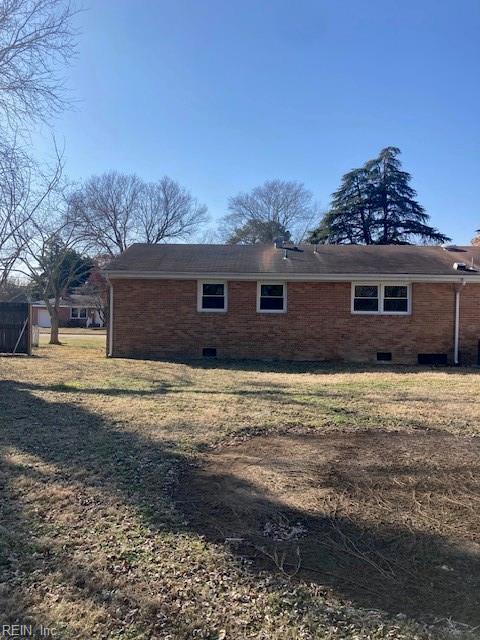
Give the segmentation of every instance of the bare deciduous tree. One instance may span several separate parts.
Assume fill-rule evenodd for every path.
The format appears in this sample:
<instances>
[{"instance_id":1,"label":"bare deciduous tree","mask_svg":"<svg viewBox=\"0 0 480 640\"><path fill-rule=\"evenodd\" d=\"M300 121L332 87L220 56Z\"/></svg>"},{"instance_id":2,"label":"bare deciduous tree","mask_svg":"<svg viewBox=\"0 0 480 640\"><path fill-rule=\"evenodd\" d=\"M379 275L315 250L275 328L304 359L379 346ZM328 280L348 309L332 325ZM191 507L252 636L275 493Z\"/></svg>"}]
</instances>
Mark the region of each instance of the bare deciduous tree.
<instances>
[{"instance_id":1,"label":"bare deciduous tree","mask_svg":"<svg viewBox=\"0 0 480 640\"><path fill-rule=\"evenodd\" d=\"M199 227L206 219L207 207L199 203L186 189L170 178L166 176L156 183L148 183L143 186L139 202L138 229L139 234L148 244L157 244L167 238L184 237Z\"/></svg>"},{"instance_id":2,"label":"bare deciduous tree","mask_svg":"<svg viewBox=\"0 0 480 640\"><path fill-rule=\"evenodd\" d=\"M100 252L113 256L124 251L131 243L140 242L155 244L168 239L185 237L198 228L205 220L206 208L198 203L189 192L167 176L156 183L145 183L136 176L111 172L98 176L93 176L70 196L69 220L74 228L77 238L95 248Z\"/></svg>"},{"instance_id":3,"label":"bare deciduous tree","mask_svg":"<svg viewBox=\"0 0 480 640\"><path fill-rule=\"evenodd\" d=\"M283 229L297 241L301 239L316 213L312 193L301 183L293 181L271 180L247 193L243 192L234 197L230 198L228 208L230 212L223 220L224 234L226 242L251 243L254 237L256 242L258 234L250 234L252 226L257 229L262 228L267 234L279 229ZM261 241L269 241L274 239L261 236Z\"/></svg>"},{"instance_id":4,"label":"bare deciduous tree","mask_svg":"<svg viewBox=\"0 0 480 640\"><path fill-rule=\"evenodd\" d=\"M71 23L75 12L68 0L0 0L0 112L13 127L26 120L46 120L63 109L68 103L62 78L58 75L59 63L69 62L75 52L75 33Z\"/></svg>"},{"instance_id":5,"label":"bare deciduous tree","mask_svg":"<svg viewBox=\"0 0 480 640\"><path fill-rule=\"evenodd\" d=\"M89 296L93 307L98 314L100 320L103 326L107 326L109 314L109 285L108 281L101 271L111 261L111 257L97 256L93 261L93 267L86 282L77 292L80 294Z\"/></svg>"},{"instance_id":6,"label":"bare deciduous tree","mask_svg":"<svg viewBox=\"0 0 480 640\"><path fill-rule=\"evenodd\" d=\"M59 310L62 296L73 286L83 282L83 277L91 267L91 263L75 251L76 240L65 214L66 204L62 182L63 164L61 155L57 153L56 163L47 174L42 175L38 166L32 167L30 173L23 179L23 183L29 185L22 202L23 222L16 228L14 236L18 253L13 271L27 277L30 281L33 288L44 301L51 317L51 344L59 344L58 330L59 326ZM35 168L35 181L31 176Z\"/></svg>"},{"instance_id":7,"label":"bare deciduous tree","mask_svg":"<svg viewBox=\"0 0 480 640\"><path fill-rule=\"evenodd\" d=\"M78 253L75 249L76 242L64 219L60 216L52 216L50 211L48 215L31 219L31 234L20 259L23 269L23 273L29 277L35 290L44 301L50 316L51 323L50 344L60 344L59 337L59 312L62 299L72 287L78 286L85 281L92 267L92 261Z\"/></svg>"},{"instance_id":8,"label":"bare deciduous tree","mask_svg":"<svg viewBox=\"0 0 480 640\"><path fill-rule=\"evenodd\" d=\"M24 171L24 157L12 146L2 146L0 150L0 287L5 283L22 247L17 241L17 233L20 227L25 223L28 216L25 210L25 196L29 189L30 175Z\"/></svg>"},{"instance_id":9,"label":"bare deciduous tree","mask_svg":"<svg viewBox=\"0 0 480 640\"><path fill-rule=\"evenodd\" d=\"M19 278L13 277L8 277L0 287L0 302L22 302L26 299L30 299L30 290L29 283L23 281Z\"/></svg>"},{"instance_id":10,"label":"bare deciduous tree","mask_svg":"<svg viewBox=\"0 0 480 640\"><path fill-rule=\"evenodd\" d=\"M48 121L49 117L64 108L68 103L62 81L58 74L61 63L68 62L75 51L75 34L71 24L75 11L68 0L0 0L0 284L4 282L27 246L31 229L30 222L58 182L61 173L60 162L49 178L45 179L38 167L18 145L18 130L28 121Z\"/></svg>"},{"instance_id":11,"label":"bare deciduous tree","mask_svg":"<svg viewBox=\"0 0 480 640\"><path fill-rule=\"evenodd\" d=\"M106 253L112 256L122 252L127 248L136 233L139 201L142 184L138 176L123 174L113 171L99 176L93 176L71 195L69 205L69 220L73 226L76 235L82 241L96 247L99 252Z\"/></svg>"},{"instance_id":12,"label":"bare deciduous tree","mask_svg":"<svg viewBox=\"0 0 480 640\"><path fill-rule=\"evenodd\" d=\"M43 176L39 168L17 145L15 139L14 142L0 146L0 286L5 282L26 245L28 238L29 223L57 183L60 177L61 170L59 158L57 164L50 176Z\"/></svg>"}]
</instances>

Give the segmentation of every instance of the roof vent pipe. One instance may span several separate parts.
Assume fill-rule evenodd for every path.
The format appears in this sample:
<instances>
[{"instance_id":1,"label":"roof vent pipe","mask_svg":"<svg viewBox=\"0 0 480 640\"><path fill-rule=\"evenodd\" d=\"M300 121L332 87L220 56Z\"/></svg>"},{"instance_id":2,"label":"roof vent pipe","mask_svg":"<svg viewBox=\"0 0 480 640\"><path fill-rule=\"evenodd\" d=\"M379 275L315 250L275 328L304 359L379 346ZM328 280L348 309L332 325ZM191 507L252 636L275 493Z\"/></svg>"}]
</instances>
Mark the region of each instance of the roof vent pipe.
<instances>
[{"instance_id":1,"label":"roof vent pipe","mask_svg":"<svg viewBox=\"0 0 480 640\"><path fill-rule=\"evenodd\" d=\"M462 262L455 262L453 266L454 269L458 271L475 272L477 272L477 269L474 264L472 258L472 262L471 265L467 265L466 263Z\"/></svg>"}]
</instances>

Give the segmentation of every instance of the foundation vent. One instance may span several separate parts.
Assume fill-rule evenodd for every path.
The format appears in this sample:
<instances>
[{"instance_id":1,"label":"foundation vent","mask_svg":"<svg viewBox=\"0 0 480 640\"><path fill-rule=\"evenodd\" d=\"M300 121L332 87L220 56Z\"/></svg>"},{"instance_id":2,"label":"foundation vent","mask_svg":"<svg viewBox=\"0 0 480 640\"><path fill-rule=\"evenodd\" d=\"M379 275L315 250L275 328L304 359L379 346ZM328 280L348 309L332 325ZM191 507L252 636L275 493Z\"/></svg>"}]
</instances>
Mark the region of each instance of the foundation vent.
<instances>
[{"instance_id":1,"label":"foundation vent","mask_svg":"<svg viewBox=\"0 0 480 640\"><path fill-rule=\"evenodd\" d=\"M392 353L390 352L377 352L377 358L376 358L378 362L391 362L392 360Z\"/></svg>"}]
</instances>

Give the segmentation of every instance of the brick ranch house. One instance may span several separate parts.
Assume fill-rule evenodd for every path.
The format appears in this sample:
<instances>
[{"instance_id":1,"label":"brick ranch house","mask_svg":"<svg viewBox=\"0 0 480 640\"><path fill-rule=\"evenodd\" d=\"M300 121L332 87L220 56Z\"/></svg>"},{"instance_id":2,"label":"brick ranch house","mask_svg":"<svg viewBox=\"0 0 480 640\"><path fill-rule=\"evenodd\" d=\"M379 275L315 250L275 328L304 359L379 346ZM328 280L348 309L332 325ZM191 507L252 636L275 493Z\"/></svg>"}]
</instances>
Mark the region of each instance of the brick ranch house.
<instances>
[{"instance_id":1,"label":"brick ranch house","mask_svg":"<svg viewBox=\"0 0 480 640\"><path fill-rule=\"evenodd\" d=\"M98 300L89 296L82 294L71 294L61 299L59 310L60 327L76 326L75 327L103 326L103 321L98 309ZM32 303L33 324L42 327L51 327L51 319L46 305L43 299ZM53 305L53 298L51 302Z\"/></svg>"},{"instance_id":2,"label":"brick ranch house","mask_svg":"<svg viewBox=\"0 0 480 640\"><path fill-rule=\"evenodd\" d=\"M296 247L277 245L133 245L107 267L106 272L110 285L110 319L107 352L111 357L162 358L215 356L233 358L304 360L335 360L369 362L479 364L480 324L480 247L301 245Z\"/></svg>"}]
</instances>

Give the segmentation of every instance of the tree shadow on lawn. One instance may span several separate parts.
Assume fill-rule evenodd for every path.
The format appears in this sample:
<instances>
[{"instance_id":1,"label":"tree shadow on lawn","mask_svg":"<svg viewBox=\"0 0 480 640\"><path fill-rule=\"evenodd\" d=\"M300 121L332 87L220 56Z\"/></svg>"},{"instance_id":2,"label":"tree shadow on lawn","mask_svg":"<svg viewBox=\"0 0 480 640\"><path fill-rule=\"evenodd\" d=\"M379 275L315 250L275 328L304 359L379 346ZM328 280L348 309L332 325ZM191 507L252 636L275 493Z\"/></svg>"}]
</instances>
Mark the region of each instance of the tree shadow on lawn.
<instances>
[{"instance_id":1,"label":"tree shadow on lawn","mask_svg":"<svg viewBox=\"0 0 480 640\"><path fill-rule=\"evenodd\" d=\"M1 584L0 607L2 623L18 621L22 624L32 624L32 612L43 606L44 613L34 623L51 626L52 620L45 611L45 604L52 600L52 610L60 597L70 604L72 610L83 600L86 612L99 609L93 618L112 617L111 625L121 631L127 623L132 624L132 612L138 612L140 630L148 629L165 620L178 618L178 612L168 612L169 604L162 603L160 613L142 592L149 594L148 581L139 589L137 579L128 573L129 558L117 549L125 542L114 538L122 535L122 522L130 517L132 530L140 523L154 531L185 531L171 501L174 470L182 460L173 443L164 440L161 446L120 428L78 405L45 401L35 394L43 387L0 380L0 550ZM101 549L102 559L97 562L95 550L97 524L100 537L110 542L111 549ZM76 619L70 633L74 635L81 630L82 619ZM60 614L68 628L68 606ZM92 629L86 629L83 637L90 637Z\"/></svg>"},{"instance_id":2,"label":"tree shadow on lawn","mask_svg":"<svg viewBox=\"0 0 480 640\"><path fill-rule=\"evenodd\" d=\"M364 382L357 391L353 382L352 385L341 385L318 387L312 390L302 389L292 391L286 383L248 381L248 389L224 387L220 389L214 388L197 388L195 382L191 380L179 380L174 382L165 381L160 384L153 385L151 389L144 389L133 387L100 387L78 386L66 382L47 385L38 385L38 390L64 393L69 394L80 394L119 397L123 396L142 397L160 396L170 394L181 394L197 396L229 396L249 398L271 401L282 405L311 406L318 403L321 408L346 415L355 415L356 411L347 407L346 403L354 398L356 393L359 400L364 399L364 392L370 390L369 382ZM412 395L408 392L396 391L392 389L393 395L392 400L398 399L395 394L399 394L401 403L434 403L434 399L427 395ZM477 398L473 397L470 399L462 398L462 403L469 404L478 404ZM381 392L383 388L372 385L371 392ZM413 427L418 424L414 421L410 421Z\"/></svg>"},{"instance_id":3,"label":"tree shadow on lawn","mask_svg":"<svg viewBox=\"0 0 480 640\"><path fill-rule=\"evenodd\" d=\"M333 586L337 593L362 606L412 614L451 617L465 623L479 624L480 561L475 551L456 547L441 536L427 534L403 525L393 526L379 522L372 526L341 515L313 515L308 509L292 508L262 488L259 483L237 477L232 471L219 474L207 466L192 465L192 460L177 450L175 442L146 440L138 432L129 432L76 404L49 402L37 396L38 386L5 381L0 383L0 439L3 474L1 503L3 543L9 550L1 556L3 573L10 582L8 599L15 599L15 617L35 611L47 582L57 586L74 608L80 599L100 607L113 626L123 627L126 623L164 632L169 624L179 624L178 617L165 602L154 613L141 591L150 593L156 580L148 572L134 571L130 557L115 558L97 557L96 536L89 528L98 527L98 536L110 541L113 550L119 546L122 526L127 537L142 522L144 536L161 532L169 535L200 534L217 543L242 532L239 522L246 522L247 544L238 549L239 553L257 556L254 568L274 570L282 563L288 572L295 561L296 544L275 541L262 534L267 522L302 522L309 534L301 544L302 572L308 578ZM131 568L123 578L115 574L117 563ZM114 521L116 511L126 514L126 525ZM182 490L176 484L178 470L182 471ZM202 602L198 603L198 618L202 620ZM402 571L397 572L396 563L401 562ZM127 522L133 510L135 521ZM103 512L102 500L109 508Z\"/></svg>"},{"instance_id":4,"label":"tree shadow on lawn","mask_svg":"<svg viewBox=\"0 0 480 640\"><path fill-rule=\"evenodd\" d=\"M480 624L480 551L478 508L480 504L480 439L456 437L445 433L392 433L367 430L353 433L293 434L257 438L210 454L184 483L189 489L178 496L193 526L214 541L230 541L239 553L250 556L260 567L275 566L284 572L328 585L361 606L386 610L392 613L404 612L418 619L451 618L474 625Z\"/></svg>"},{"instance_id":5,"label":"tree shadow on lawn","mask_svg":"<svg viewBox=\"0 0 480 640\"><path fill-rule=\"evenodd\" d=\"M344 400L351 400L352 392L328 388L318 388L312 391L302 390L294 391L281 384L251 382L247 383L254 388L246 389L224 387L220 389L210 388L196 388L194 381L182 382L171 382L164 382L149 389L118 387L93 387L72 385L67 382L38 386L38 390L75 394L99 395L116 397L117 396L132 396L145 397L170 394L189 394L201 396L233 396L273 401L281 404L305 406L311 405L313 401L325 399ZM425 398L414 398L414 400L425 400ZM348 409L342 408L343 412L348 413Z\"/></svg>"},{"instance_id":6,"label":"tree shadow on lawn","mask_svg":"<svg viewBox=\"0 0 480 640\"><path fill-rule=\"evenodd\" d=\"M472 366L410 365L406 365L390 363L370 363L360 362L317 360L310 361L294 360L265 360L222 358L150 358L164 362L182 364L198 369L213 370L211 369L242 371L256 373L278 373L287 374L292 373L326 375L334 375L356 373L417 374L432 372L462 375L480 375L480 367Z\"/></svg>"},{"instance_id":7,"label":"tree shadow on lawn","mask_svg":"<svg viewBox=\"0 0 480 640\"><path fill-rule=\"evenodd\" d=\"M101 629L103 621L108 620L107 633L117 633L123 637L126 629L136 637L144 637L145 630L154 630L162 621L173 620L179 615L177 611L164 602L161 607L154 606L151 600L143 598L129 573L121 580L114 570L82 555L77 543L69 541L45 526L49 513L28 504L28 494L15 488L16 482L24 483L27 477L41 483L54 484L41 474L36 475L30 468L20 464L13 464L0 456L0 573L2 581L0 592L0 613L2 625L22 625L28 637L41 638L48 637L42 629L50 630L56 638L79 638L108 637ZM119 561L112 543L110 558ZM140 612L137 621L133 614Z\"/></svg>"}]
</instances>

